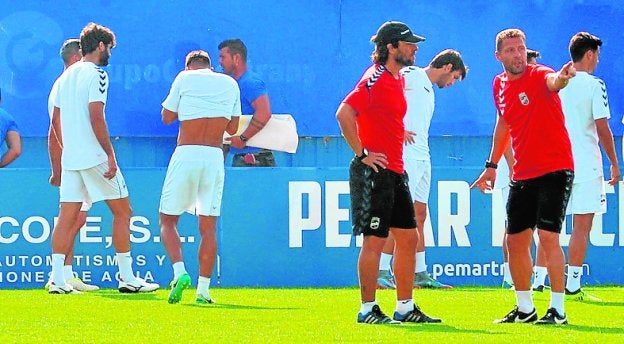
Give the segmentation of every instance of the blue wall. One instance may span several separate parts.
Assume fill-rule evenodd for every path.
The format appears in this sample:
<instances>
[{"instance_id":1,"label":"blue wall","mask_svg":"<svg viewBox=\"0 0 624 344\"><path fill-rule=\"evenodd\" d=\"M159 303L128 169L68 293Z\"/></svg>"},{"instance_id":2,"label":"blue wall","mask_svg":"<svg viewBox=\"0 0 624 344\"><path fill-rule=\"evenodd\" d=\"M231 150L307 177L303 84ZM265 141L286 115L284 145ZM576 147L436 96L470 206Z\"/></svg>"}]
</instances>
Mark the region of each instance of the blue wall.
<instances>
[{"instance_id":1,"label":"blue wall","mask_svg":"<svg viewBox=\"0 0 624 344\"><path fill-rule=\"evenodd\" d=\"M0 10L0 85L4 94L3 106L16 117L26 136L44 136L47 128L46 98L53 81L63 68L57 51L65 38L77 36L86 22L93 21L112 27L117 36L117 45L107 68L111 78L107 115L112 135L127 136L173 136L176 130L175 126L167 127L160 122L160 104L166 95L173 78L183 66L183 58L189 50L199 48L207 50L218 65L217 44L226 38L239 37L248 43L250 66L264 76L267 81L274 113L291 113L297 119L300 136L328 136L340 134L334 116L338 103L354 85L370 62L372 47L368 40L383 21L391 19L405 21L418 33L427 37L417 55L417 65L426 65L437 52L448 47L460 50L471 69L467 78L452 89L438 92L437 111L431 130L433 135L491 135L494 118L491 90L491 80L502 68L493 55L495 34L506 27L521 27L527 34L528 46L543 52L541 62L557 68L568 60L567 45L571 36L578 31L585 30L600 36L604 43L597 75L605 80L611 95L612 125L617 136L622 133L621 119L624 107L621 95L624 91L620 76L624 74L624 42L619 25L624 14L624 3L615 1L571 1L567 0L537 1L395 1L391 4L372 0L272 1L155 1L141 2L110 0L76 2L25 1L3 1Z\"/></svg>"}]
</instances>

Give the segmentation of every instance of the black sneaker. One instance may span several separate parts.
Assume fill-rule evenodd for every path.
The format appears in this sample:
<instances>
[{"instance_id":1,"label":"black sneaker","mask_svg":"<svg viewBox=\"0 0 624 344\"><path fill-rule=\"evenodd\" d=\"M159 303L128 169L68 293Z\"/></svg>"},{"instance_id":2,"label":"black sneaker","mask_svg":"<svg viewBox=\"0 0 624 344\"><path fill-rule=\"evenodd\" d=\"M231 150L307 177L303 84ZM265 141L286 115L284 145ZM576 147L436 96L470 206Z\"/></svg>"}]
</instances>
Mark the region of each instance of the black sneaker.
<instances>
[{"instance_id":1,"label":"black sneaker","mask_svg":"<svg viewBox=\"0 0 624 344\"><path fill-rule=\"evenodd\" d=\"M538 318L535 307L530 313L526 313L519 311L517 306L503 318L494 320L493 323L497 324L504 323L531 323L535 322Z\"/></svg>"},{"instance_id":2,"label":"black sneaker","mask_svg":"<svg viewBox=\"0 0 624 344\"><path fill-rule=\"evenodd\" d=\"M566 324L568 323L567 318L565 314L563 316L559 314L557 310L554 308L549 308L546 313L546 315L534 323L537 325L561 325Z\"/></svg>"},{"instance_id":3,"label":"black sneaker","mask_svg":"<svg viewBox=\"0 0 624 344\"><path fill-rule=\"evenodd\" d=\"M410 311L405 314L401 314L395 311L393 318L394 320L402 322L427 323L440 323L443 321L438 318L432 318L428 316L423 312L422 312L418 306L414 305L414 310Z\"/></svg>"},{"instance_id":4,"label":"black sneaker","mask_svg":"<svg viewBox=\"0 0 624 344\"><path fill-rule=\"evenodd\" d=\"M540 285L532 287L532 290L538 292L543 292L545 288L545 286L543 285Z\"/></svg>"},{"instance_id":5,"label":"black sneaker","mask_svg":"<svg viewBox=\"0 0 624 344\"><path fill-rule=\"evenodd\" d=\"M401 324L401 322L392 319L383 313L378 305L374 305L371 311L365 314L358 313L357 323L372 324Z\"/></svg>"}]
</instances>

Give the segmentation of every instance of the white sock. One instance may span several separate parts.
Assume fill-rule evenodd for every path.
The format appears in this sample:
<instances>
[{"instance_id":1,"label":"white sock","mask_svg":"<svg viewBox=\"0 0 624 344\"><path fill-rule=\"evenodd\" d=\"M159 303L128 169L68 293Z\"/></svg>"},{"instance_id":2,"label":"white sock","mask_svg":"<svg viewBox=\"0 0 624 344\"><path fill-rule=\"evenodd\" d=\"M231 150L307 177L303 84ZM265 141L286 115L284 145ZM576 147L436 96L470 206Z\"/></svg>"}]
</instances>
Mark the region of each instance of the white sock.
<instances>
[{"instance_id":1,"label":"white sock","mask_svg":"<svg viewBox=\"0 0 624 344\"><path fill-rule=\"evenodd\" d=\"M360 314L366 314L372 311L373 306L374 306L377 304L375 299L375 301L367 302L363 302L361 303Z\"/></svg>"},{"instance_id":2,"label":"white sock","mask_svg":"<svg viewBox=\"0 0 624 344\"><path fill-rule=\"evenodd\" d=\"M573 292L578 290L580 287L580 278L582 275L582 266L570 266L569 264L567 274L566 289Z\"/></svg>"},{"instance_id":3,"label":"white sock","mask_svg":"<svg viewBox=\"0 0 624 344\"><path fill-rule=\"evenodd\" d=\"M417 252L416 255L416 260L415 271L416 273L423 272L427 271L427 268L425 256L425 252L424 251L422 252Z\"/></svg>"},{"instance_id":4,"label":"white sock","mask_svg":"<svg viewBox=\"0 0 624 344\"><path fill-rule=\"evenodd\" d=\"M550 308L555 308L560 315L565 315L564 304L564 293L560 293L552 292L551 290Z\"/></svg>"},{"instance_id":5,"label":"white sock","mask_svg":"<svg viewBox=\"0 0 624 344\"><path fill-rule=\"evenodd\" d=\"M517 301L518 310L524 313L528 313L532 312L535 307L534 306L532 297L532 293L529 289L528 291L517 291L515 292Z\"/></svg>"},{"instance_id":6,"label":"white sock","mask_svg":"<svg viewBox=\"0 0 624 344\"><path fill-rule=\"evenodd\" d=\"M173 264L174 276L174 280L177 280L182 274L187 273L186 268L185 270L185 265L183 261L181 261Z\"/></svg>"},{"instance_id":7,"label":"white sock","mask_svg":"<svg viewBox=\"0 0 624 344\"><path fill-rule=\"evenodd\" d=\"M504 281L510 284L513 284L513 280L511 274L508 261L503 264L503 273Z\"/></svg>"},{"instance_id":8,"label":"white sock","mask_svg":"<svg viewBox=\"0 0 624 344\"><path fill-rule=\"evenodd\" d=\"M533 268L534 274L534 278L533 282L532 287L537 287L545 284L545 280L547 275L547 268L542 266L534 266Z\"/></svg>"},{"instance_id":9,"label":"white sock","mask_svg":"<svg viewBox=\"0 0 624 344\"><path fill-rule=\"evenodd\" d=\"M67 280L74 278L73 270L72 265L64 265L63 267L63 271L64 279Z\"/></svg>"},{"instance_id":10,"label":"white sock","mask_svg":"<svg viewBox=\"0 0 624 344\"><path fill-rule=\"evenodd\" d=\"M202 295L207 298L210 298L209 289L210 282L210 278L199 276L198 280L197 289L197 293L198 295Z\"/></svg>"},{"instance_id":11,"label":"white sock","mask_svg":"<svg viewBox=\"0 0 624 344\"><path fill-rule=\"evenodd\" d=\"M414 310L414 304L413 299L409 299L405 300L397 300L397 304L396 311L400 314L404 315L413 310Z\"/></svg>"},{"instance_id":12,"label":"white sock","mask_svg":"<svg viewBox=\"0 0 624 344\"><path fill-rule=\"evenodd\" d=\"M117 252L116 255L118 262L118 267L122 280L126 282L134 281L135 278L132 267L132 258L130 252L121 253Z\"/></svg>"},{"instance_id":13,"label":"white sock","mask_svg":"<svg viewBox=\"0 0 624 344\"><path fill-rule=\"evenodd\" d=\"M52 253L52 270L51 279L54 284L58 286L65 286L65 280L63 272L64 261L66 256L63 254Z\"/></svg>"},{"instance_id":14,"label":"white sock","mask_svg":"<svg viewBox=\"0 0 624 344\"><path fill-rule=\"evenodd\" d=\"M380 261L379 270L385 270L389 271L390 270L391 262L393 255L391 254L387 254L382 252L381 254Z\"/></svg>"}]
</instances>

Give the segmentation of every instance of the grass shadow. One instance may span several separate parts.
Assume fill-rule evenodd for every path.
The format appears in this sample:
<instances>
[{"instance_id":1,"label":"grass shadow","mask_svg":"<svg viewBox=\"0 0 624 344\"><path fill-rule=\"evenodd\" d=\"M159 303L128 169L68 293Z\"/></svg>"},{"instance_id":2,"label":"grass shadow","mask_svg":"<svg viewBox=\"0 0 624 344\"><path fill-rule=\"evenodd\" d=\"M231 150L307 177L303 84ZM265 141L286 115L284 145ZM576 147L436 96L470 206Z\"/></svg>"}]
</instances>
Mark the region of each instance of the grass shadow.
<instances>
[{"instance_id":1,"label":"grass shadow","mask_svg":"<svg viewBox=\"0 0 624 344\"><path fill-rule=\"evenodd\" d=\"M423 332L438 333L457 333L474 334L493 335L502 334L506 334L505 332L488 330L484 329L467 329L459 328L446 324L435 324L413 323L404 323L403 326L397 326L397 328L408 331L413 331L421 333Z\"/></svg>"},{"instance_id":2,"label":"grass shadow","mask_svg":"<svg viewBox=\"0 0 624 344\"><path fill-rule=\"evenodd\" d=\"M131 293L109 292L101 292L95 291L93 292L89 292L90 295L92 295L104 298L116 300L130 300L128 299L137 300L157 300L159 299L156 293Z\"/></svg>"},{"instance_id":3,"label":"grass shadow","mask_svg":"<svg viewBox=\"0 0 624 344\"><path fill-rule=\"evenodd\" d=\"M302 308L286 307L269 307L249 305L229 304L225 303L201 304L191 303L193 304L183 304L183 306L188 307L192 307L210 309L214 308L231 309L257 310L297 310Z\"/></svg>"},{"instance_id":4,"label":"grass shadow","mask_svg":"<svg viewBox=\"0 0 624 344\"><path fill-rule=\"evenodd\" d=\"M577 300L573 302L577 302L585 304L585 305L600 306L620 307L624 306L624 302L615 302L605 301L603 298L602 301L584 300Z\"/></svg>"},{"instance_id":5,"label":"grass shadow","mask_svg":"<svg viewBox=\"0 0 624 344\"><path fill-rule=\"evenodd\" d=\"M583 332L598 333L607 334L620 334L624 333L624 329L620 328L601 327L580 325L569 324L560 328L574 331Z\"/></svg>"}]
</instances>

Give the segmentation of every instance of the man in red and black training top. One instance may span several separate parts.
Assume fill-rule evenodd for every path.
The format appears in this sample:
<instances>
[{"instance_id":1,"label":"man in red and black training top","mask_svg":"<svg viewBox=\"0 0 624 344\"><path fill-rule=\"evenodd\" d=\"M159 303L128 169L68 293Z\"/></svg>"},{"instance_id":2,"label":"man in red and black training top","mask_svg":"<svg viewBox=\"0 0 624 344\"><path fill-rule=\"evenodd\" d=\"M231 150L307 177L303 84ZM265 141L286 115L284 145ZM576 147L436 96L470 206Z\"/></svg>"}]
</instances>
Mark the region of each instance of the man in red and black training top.
<instances>
[{"instance_id":1,"label":"man in red and black training top","mask_svg":"<svg viewBox=\"0 0 624 344\"><path fill-rule=\"evenodd\" d=\"M483 191L491 188L495 181L497 164L506 148L510 136L515 161L507 206L508 225L507 230L507 245L509 252L509 265L516 292L517 306L503 318L494 321L495 323L534 322L538 324L567 324L567 319L564 308L564 272L565 258L559 242L559 238L574 176L574 165L570 141L567 130L558 91L567 85L569 79L575 76L576 71L571 60L557 72L543 65L527 65L526 38L520 29L506 29L496 36L496 57L503 65L504 71L495 77L493 83L494 99L498 114L490 156L481 175L473 184ZM546 253L548 274L551 282L551 302L545 316L538 320L531 293L532 260L530 251L534 228L537 228L541 247Z\"/></svg>"},{"instance_id":2,"label":"man in red and black training top","mask_svg":"<svg viewBox=\"0 0 624 344\"><path fill-rule=\"evenodd\" d=\"M364 238L358 262L359 281L361 293L361 308L357 318L357 323L378 324L399 324L403 322L441 322L424 314L413 302L412 293L414 276L416 244L418 240L413 208L403 164L402 153L404 138L404 126L403 121L406 111L406 102L403 91L405 81L399 71L402 67L414 64L417 44L425 39L412 33L408 26L400 22L385 22L370 40L376 45L372 57L374 65L368 68L354 90L350 92L339 106L336 115L344 137L356 155L350 163L350 188L353 231L354 235L364 234ZM390 230L396 239L394 268L397 288L397 306L393 319L385 315L376 303L375 294L380 254Z\"/></svg>"}]
</instances>

